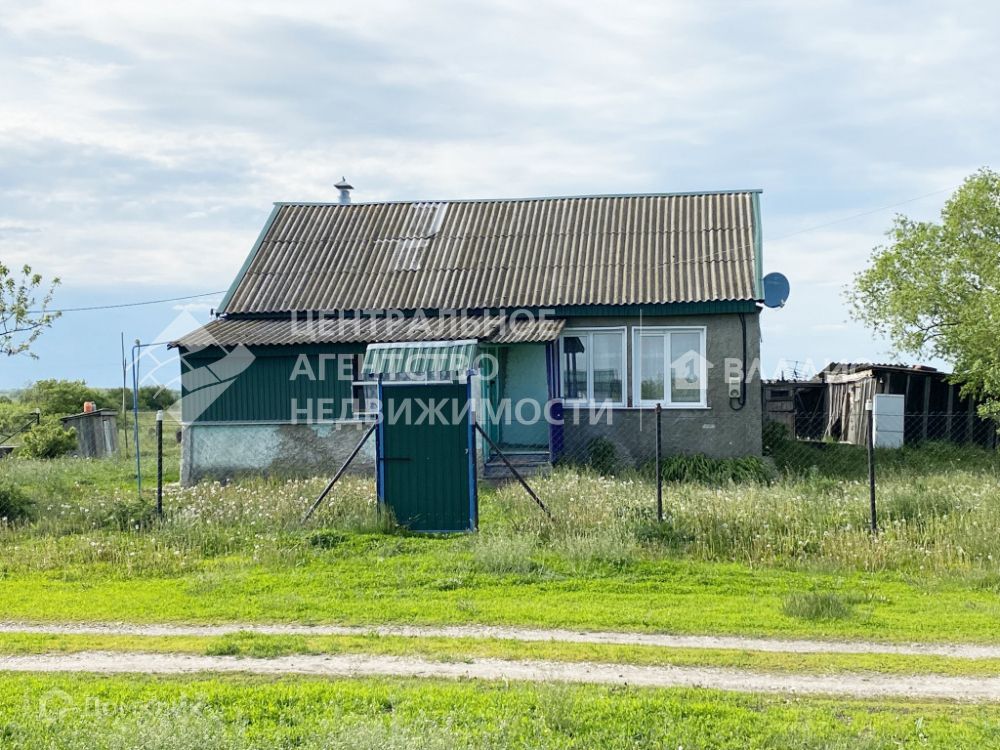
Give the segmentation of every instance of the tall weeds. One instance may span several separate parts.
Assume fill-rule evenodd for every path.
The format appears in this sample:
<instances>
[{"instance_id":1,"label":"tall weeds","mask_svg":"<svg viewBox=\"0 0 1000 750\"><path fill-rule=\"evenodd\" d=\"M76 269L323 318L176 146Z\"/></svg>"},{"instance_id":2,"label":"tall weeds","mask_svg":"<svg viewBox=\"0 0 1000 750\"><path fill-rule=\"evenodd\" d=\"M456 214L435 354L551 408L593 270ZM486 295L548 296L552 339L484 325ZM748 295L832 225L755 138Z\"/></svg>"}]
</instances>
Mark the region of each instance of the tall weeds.
<instances>
[{"instance_id":1,"label":"tall weeds","mask_svg":"<svg viewBox=\"0 0 1000 750\"><path fill-rule=\"evenodd\" d=\"M552 512L551 522L515 483L481 492L481 533L471 540L438 547L450 554L470 554L466 566L499 576L533 574L550 567L586 574L619 569L653 558L678 555L703 560L847 570L970 571L987 578L1000 575L1000 476L986 466L961 467L931 455L922 472L906 472L901 464L888 466L878 485L880 534L869 533L867 486L863 481L835 477L818 471L784 475L769 484L755 481L714 485L677 481L664 485L664 522L656 521L654 484L638 472L609 478L589 470L562 469L531 482ZM232 555L260 564L295 565L323 555L335 555L353 534L381 534L391 530L391 521L377 511L374 483L369 478L345 477L307 526L301 525L301 515L322 488L322 480L287 481L253 479L169 489L163 519L154 516L149 499L138 501L131 489L101 487L108 467L94 462L39 464L17 470L34 476L25 486L34 504L34 520L0 524L0 574L36 569L72 577L79 568L98 566L115 576L179 575Z\"/></svg>"}]
</instances>

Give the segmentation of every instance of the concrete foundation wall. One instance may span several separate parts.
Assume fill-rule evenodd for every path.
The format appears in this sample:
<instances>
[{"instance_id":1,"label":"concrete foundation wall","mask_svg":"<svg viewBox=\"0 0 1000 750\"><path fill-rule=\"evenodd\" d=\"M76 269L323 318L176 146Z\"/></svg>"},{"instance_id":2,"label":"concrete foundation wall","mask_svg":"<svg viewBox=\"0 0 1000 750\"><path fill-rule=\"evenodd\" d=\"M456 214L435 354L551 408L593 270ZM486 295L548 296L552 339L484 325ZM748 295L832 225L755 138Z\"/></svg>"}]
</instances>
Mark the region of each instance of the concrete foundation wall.
<instances>
[{"instance_id":1,"label":"concrete foundation wall","mask_svg":"<svg viewBox=\"0 0 1000 750\"><path fill-rule=\"evenodd\" d=\"M349 421L343 422L312 424L244 423L193 423L182 428L181 484L189 485L205 479L221 480L247 474L295 477L332 476L341 466L370 426L370 422ZM357 472L375 472L375 437L373 433L352 463L351 470Z\"/></svg>"}]
</instances>

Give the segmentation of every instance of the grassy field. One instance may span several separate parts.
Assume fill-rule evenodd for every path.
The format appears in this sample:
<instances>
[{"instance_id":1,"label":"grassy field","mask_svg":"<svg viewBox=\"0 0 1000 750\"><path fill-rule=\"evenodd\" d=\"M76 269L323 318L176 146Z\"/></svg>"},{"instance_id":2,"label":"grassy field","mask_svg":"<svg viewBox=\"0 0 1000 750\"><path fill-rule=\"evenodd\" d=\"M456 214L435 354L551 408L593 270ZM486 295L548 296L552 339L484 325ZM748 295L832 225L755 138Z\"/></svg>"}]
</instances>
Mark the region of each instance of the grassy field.
<instances>
[{"instance_id":1,"label":"grassy field","mask_svg":"<svg viewBox=\"0 0 1000 750\"><path fill-rule=\"evenodd\" d=\"M516 485L483 490L479 535L407 535L378 514L371 481L348 477L308 525L299 518L324 481L251 480L168 489L163 519L152 513L152 454L144 456L146 493L138 499L130 460L3 461L0 477L33 501L29 518L0 525L0 620L49 621L497 624L704 634L733 634L904 641L1000 642L996 624L1000 616L1000 481L995 456L975 453L960 457L932 446L884 461L878 492L883 531L875 538L867 530L867 486L854 475L785 462L785 473L772 483L671 483L665 488L665 522L656 523L654 486L636 473L612 478L566 469L532 483L553 511L548 522ZM345 748L621 747L803 748L990 747L1000 743L1000 706L748 696L700 690L662 690L467 681L234 677L155 678L0 674L0 746L14 748ZM240 633L220 637L9 634L0 634L0 655L105 650L267 657L289 654L385 654L461 662L472 658L530 659L666 666L715 666L775 673L813 674L852 673L988 676L1000 673L1000 660L913 656L810 654L400 636L283 636ZM177 445L169 441L168 481L176 480ZM144 451L153 444L144 421Z\"/></svg>"},{"instance_id":2,"label":"grassy field","mask_svg":"<svg viewBox=\"0 0 1000 750\"><path fill-rule=\"evenodd\" d=\"M38 620L393 622L530 624L581 628L915 640L997 641L995 623L1000 614L1000 567L993 554L1000 529L1000 479L986 467L941 467L919 460L924 475L899 474L882 482L883 533L874 540L865 529L865 488L862 483L814 476L770 485L670 485L666 493L667 523L654 523L652 486L634 477L613 479L566 472L535 482L557 518L550 525L515 485L483 493L482 534L423 538L385 529L376 513L372 483L357 478L346 481L308 527L298 523L322 480L290 482L255 480L169 491L165 520L154 519L149 498L136 499L127 462L63 460L51 462L7 461L3 470L37 499L34 521L0 530L0 618Z\"/></svg>"},{"instance_id":3,"label":"grassy field","mask_svg":"<svg viewBox=\"0 0 1000 750\"><path fill-rule=\"evenodd\" d=\"M241 678L237 677L191 678L91 677L7 675L0 678L0 743L13 750L97 750L128 747L152 747L169 750L242 750L252 748L350 749L437 748L456 750L464 748L779 748L869 750L908 747L959 749L993 747L1000 743L1000 709L983 707L898 701L875 704L853 701L744 696L701 690L646 690L576 686L363 679L346 680Z\"/></svg>"},{"instance_id":4,"label":"grassy field","mask_svg":"<svg viewBox=\"0 0 1000 750\"><path fill-rule=\"evenodd\" d=\"M866 486L815 474L773 483L713 487L691 483L666 486L666 523L655 523L653 486L637 477L606 478L587 473L561 472L533 482L556 516L549 524L515 484L483 493L481 534L421 538L390 529L376 513L373 484L357 477L346 480L307 527L298 519L323 482L251 480L168 491L165 519L154 518L150 497L135 498L131 465L124 461L6 461L2 470L36 500L33 520L0 529L0 618L33 620L222 621L493 623L677 632L865 638L883 640L998 640L995 623L1000 615L1000 562L994 554L1000 531L1000 479L989 461L948 464L938 452L926 451L879 482L883 532L874 539L866 529Z\"/></svg>"}]
</instances>

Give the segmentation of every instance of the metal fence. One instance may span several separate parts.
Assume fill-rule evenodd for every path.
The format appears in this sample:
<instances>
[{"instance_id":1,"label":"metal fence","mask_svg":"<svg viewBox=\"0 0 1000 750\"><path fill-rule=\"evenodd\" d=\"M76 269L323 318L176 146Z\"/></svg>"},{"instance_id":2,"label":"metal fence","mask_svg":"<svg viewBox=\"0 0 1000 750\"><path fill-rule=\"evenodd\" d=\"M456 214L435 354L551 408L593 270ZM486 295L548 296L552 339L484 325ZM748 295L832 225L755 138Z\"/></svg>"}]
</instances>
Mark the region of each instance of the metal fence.
<instances>
[{"instance_id":1,"label":"metal fence","mask_svg":"<svg viewBox=\"0 0 1000 750\"><path fill-rule=\"evenodd\" d=\"M970 419L968 412L940 413L906 413L902 419L902 429L891 435L873 428L870 413L859 430L837 435L837 423L824 414L796 418L794 432L781 422L764 422L759 446L755 435L726 432L709 417L666 411L650 411L641 424L634 419L614 419L585 430L582 439L570 437L575 427L565 430L563 448L554 455L553 468L570 467L612 476L637 476L656 483L658 494L681 482L694 482L724 487L731 484L812 481L819 479L829 483L867 483L873 529L877 528L877 502L881 481L920 483L922 478L960 473L1000 474L1000 456L996 423Z\"/></svg>"},{"instance_id":2,"label":"metal fence","mask_svg":"<svg viewBox=\"0 0 1000 750\"><path fill-rule=\"evenodd\" d=\"M118 439L119 459L126 461L133 467L137 487L141 487L143 494L151 496L156 494L158 485L177 482L180 477L181 445L181 425L174 412L168 410L163 412L158 435L157 411L139 411L137 423L132 410L118 416Z\"/></svg>"}]
</instances>

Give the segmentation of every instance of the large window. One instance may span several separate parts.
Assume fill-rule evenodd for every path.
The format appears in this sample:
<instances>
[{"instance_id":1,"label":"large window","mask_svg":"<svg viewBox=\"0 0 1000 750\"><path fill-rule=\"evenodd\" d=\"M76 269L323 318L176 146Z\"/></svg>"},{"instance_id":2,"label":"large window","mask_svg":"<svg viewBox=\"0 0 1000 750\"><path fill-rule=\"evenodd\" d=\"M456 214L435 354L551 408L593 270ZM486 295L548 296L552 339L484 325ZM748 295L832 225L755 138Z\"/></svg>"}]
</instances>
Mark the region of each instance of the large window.
<instances>
[{"instance_id":1,"label":"large window","mask_svg":"<svg viewBox=\"0 0 1000 750\"><path fill-rule=\"evenodd\" d=\"M635 405L644 406L659 404L670 407L707 407L707 364L705 356L705 328L648 328L642 327L633 329L634 364L633 377L633 400Z\"/></svg>"},{"instance_id":2,"label":"large window","mask_svg":"<svg viewBox=\"0 0 1000 750\"><path fill-rule=\"evenodd\" d=\"M562 374L562 397L569 402L598 403L622 406L626 403L624 394L626 350L625 328L599 328L566 330L560 339L560 366Z\"/></svg>"}]
</instances>

